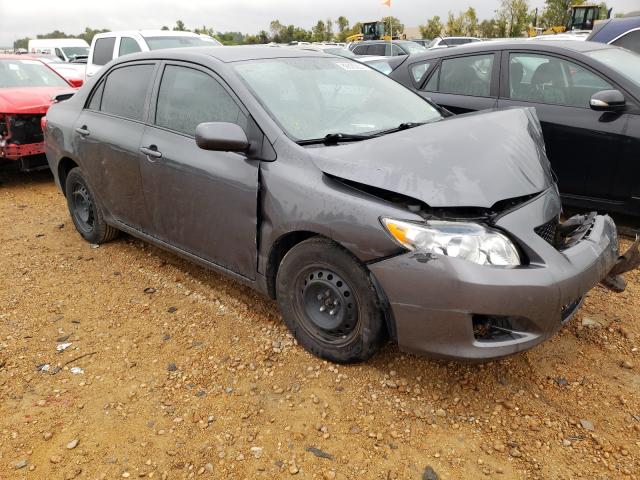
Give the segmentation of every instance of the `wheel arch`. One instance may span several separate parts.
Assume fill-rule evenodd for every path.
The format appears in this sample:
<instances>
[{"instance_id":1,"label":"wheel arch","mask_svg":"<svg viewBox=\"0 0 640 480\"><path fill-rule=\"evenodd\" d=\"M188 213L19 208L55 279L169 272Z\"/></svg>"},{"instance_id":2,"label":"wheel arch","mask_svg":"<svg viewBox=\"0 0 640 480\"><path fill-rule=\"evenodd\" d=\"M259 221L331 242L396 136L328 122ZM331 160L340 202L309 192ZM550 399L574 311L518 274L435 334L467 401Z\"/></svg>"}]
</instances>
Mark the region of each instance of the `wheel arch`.
<instances>
[{"instance_id":1,"label":"wheel arch","mask_svg":"<svg viewBox=\"0 0 640 480\"><path fill-rule=\"evenodd\" d=\"M280 264L285 255L294 247L300 243L310 238L317 237L325 238L333 242L351 254L356 261L360 261L355 255L338 242L326 236L316 232L305 230L294 231L284 234L273 243L268 257L266 269L266 277L267 293L270 298L276 299L276 278ZM389 336L395 341L397 337L395 321L391 307L386 294L373 274L367 267L366 263L362 263L369 272L370 277L378 296L379 302L384 314L385 322Z\"/></svg>"},{"instance_id":2,"label":"wheel arch","mask_svg":"<svg viewBox=\"0 0 640 480\"><path fill-rule=\"evenodd\" d=\"M72 169L78 167L79 165L69 157L64 157L59 161L57 171L60 187L64 195L66 196L66 182L68 174Z\"/></svg>"}]
</instances>

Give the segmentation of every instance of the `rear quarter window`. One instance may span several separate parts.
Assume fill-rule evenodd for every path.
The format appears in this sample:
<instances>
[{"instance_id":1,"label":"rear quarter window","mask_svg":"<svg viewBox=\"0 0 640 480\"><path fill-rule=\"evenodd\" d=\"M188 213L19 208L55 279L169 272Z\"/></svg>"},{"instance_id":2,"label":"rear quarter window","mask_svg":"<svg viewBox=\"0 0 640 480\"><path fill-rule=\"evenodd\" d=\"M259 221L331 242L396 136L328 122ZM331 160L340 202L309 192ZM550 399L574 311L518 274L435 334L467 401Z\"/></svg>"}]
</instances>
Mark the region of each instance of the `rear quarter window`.
<instances>
[{"instance_id":1,"label":"rear quarter window","mask_svg":"<svg viewBox=\"0 0 640 480\"><path fill-rule=\"evenodd\" d=\"M92 63L96 65L105 65L110 62L113 58L113 54L115 43L115 37L111 37L107 38L103 38L97 39L94 47Z\"/></svg>"}]
</instances>

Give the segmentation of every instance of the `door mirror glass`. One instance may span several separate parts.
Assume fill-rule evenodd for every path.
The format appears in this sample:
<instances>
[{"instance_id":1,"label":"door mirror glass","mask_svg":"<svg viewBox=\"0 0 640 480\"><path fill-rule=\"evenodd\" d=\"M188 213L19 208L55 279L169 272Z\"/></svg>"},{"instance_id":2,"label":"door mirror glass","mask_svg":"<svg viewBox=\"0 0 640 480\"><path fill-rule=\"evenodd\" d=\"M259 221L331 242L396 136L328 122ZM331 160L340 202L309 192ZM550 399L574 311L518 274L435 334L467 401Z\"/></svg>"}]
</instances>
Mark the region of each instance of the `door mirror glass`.
<instances>
[{"instance_id":1,"label":"door mirror glass","mask_svg":"<svg viewBox=\"0 0 640 480\"><path fill-rule=\"evenodd\" d=\"M249 142L243 129L239 126L235 124L226 122L206 122L198 125L196 129L195 136L196 143L202 150L219 151L242 152L249 150Z\"/></svg>"},{"instance_id":2,"label":"door mirror glass","mask_svg":"<svg viewBox=\"0 0 640 480\"><path fill-rule=\"evenodd\" d=\"M618 90L604 90L594 94L590 100L590 108L597 111L615 111L624 109L625 105L625 99L623 94Z\"/></svg>"}]
</instances>

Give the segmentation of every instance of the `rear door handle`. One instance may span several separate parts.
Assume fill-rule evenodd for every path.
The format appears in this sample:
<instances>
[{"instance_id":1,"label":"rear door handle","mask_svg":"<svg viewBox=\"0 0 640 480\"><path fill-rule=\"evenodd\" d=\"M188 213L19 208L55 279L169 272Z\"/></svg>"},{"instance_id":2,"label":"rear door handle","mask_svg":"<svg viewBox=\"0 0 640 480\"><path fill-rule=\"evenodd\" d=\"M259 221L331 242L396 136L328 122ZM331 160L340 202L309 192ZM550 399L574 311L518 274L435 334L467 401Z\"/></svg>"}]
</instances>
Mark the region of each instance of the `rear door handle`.
<instances>
[{"instance_id":1,"label":"rear door handle","mask_svg":"<svg viewBox=\"0 0 640 480\"><path fill-rule=\"evenodd\" d=\"M75 129L75 131L83 137L89 136L90 134L90 132L85 125L81 127Z\"/></svg>"},{"instance_id":2,"label":"rear door handle","mask_svg":"<svg viewBox=\"0 0 640 480\"><path fill-rule=\"evenodd\" d=\"M158 159L162 157L162 153L158 151L156 145L152 145L148 147L142 147L141 146L140 151L150 159L152 158L154 159Z\"/></svg>"}]
</instances>

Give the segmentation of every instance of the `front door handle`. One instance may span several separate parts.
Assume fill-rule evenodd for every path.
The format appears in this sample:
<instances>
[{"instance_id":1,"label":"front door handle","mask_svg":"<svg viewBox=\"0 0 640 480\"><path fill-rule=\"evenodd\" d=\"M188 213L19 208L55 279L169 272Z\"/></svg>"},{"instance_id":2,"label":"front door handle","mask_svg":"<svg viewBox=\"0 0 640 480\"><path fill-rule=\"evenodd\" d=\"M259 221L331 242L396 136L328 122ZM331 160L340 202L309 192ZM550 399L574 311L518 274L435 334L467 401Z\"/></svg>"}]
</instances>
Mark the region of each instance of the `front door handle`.
<instances>
[{"instance_id":1,"label":"front door handle","mask_svg":"<svg viewBox=\"0 0 640 480\"><path fill-rule=\"evenodd\" d=\"M158 159L162 157L162 153L158 151L156 146L155 145L151 145L148 147L142 147L141 146L140 151L150 159Z\"/></svg>"},{"instance_id":2,"label":"front door handle","mask_svg":"<svg viewBox=\"0 0 640 480\"><path fill-rule=\"evenodd\" d=\"M88 130L86 125L82 125L84 126L75 129L75 131L83 137L86 137L90 135L90 131Z\"/></svg>"}]
</instances>

